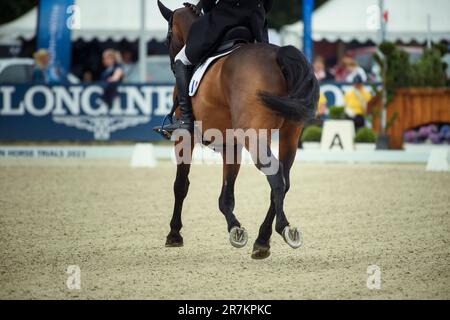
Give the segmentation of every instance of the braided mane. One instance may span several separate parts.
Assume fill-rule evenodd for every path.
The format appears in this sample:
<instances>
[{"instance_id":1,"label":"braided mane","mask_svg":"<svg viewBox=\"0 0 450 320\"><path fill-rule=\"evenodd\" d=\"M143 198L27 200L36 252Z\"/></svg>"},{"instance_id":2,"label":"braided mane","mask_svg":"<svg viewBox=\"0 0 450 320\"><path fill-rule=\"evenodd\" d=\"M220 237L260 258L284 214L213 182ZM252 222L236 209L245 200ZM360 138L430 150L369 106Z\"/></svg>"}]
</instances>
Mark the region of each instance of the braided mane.
<instances>
[{"instance_id":1,"label":"braided mane","mask_svg":"<svg viewBox=\"0 0 450 320\"><path fill-rule=\"evenodd\" d=\"M201 5L196 5L186 2L187 3L183 3L184 7L188 8L198 17L199 17L203 15Z\"/></svg>"}]
</instances>

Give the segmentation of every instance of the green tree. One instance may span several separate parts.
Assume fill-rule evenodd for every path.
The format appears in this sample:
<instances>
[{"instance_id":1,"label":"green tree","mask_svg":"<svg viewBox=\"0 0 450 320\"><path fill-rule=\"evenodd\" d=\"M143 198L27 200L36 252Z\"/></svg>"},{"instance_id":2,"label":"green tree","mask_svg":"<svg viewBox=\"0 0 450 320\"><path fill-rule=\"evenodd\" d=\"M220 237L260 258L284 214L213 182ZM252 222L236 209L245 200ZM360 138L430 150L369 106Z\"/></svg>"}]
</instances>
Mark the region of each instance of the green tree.
<instances>
[{"instance_id":1,"label":"green tree","mask_svg":"<svg viewBox=\"0 0 450 320\"><path fill-rule=\"evenodd\" d=\"M31 9L38 4L38 0L2 0L0 3L0 25L11 21L19 17L27 12Z\"/></svg>"},{"instance_id":2,"label":"green tree","mask_svg":"<svg viewBox=\"0 0 450 320\"><path fill-rule=\"evenodd\" d=\"M299 21L302 17L302 0L275 0L271 11L268 18L269 22L269 26L278 30L285 25L291 24ZM315 10L322 5L329 0L315 0Z\"/></svg>"}]
</instances>

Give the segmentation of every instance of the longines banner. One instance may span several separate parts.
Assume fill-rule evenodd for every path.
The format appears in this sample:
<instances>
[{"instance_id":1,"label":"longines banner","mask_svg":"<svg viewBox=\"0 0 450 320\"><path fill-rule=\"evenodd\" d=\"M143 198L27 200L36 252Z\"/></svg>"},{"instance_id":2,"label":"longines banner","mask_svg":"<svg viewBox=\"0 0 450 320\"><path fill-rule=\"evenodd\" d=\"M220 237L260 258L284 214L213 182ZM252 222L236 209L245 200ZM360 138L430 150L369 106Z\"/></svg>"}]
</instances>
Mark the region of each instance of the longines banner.
<instances>
[{"instance_id":1,"label":"longines banner","mask_svg":"<svg viewBox=\"0 0 450 320\"><path fill-rule=\"evenodd\" d=\"M102 100L103 88L98 85L85 86L81 85L62 86L26 85L18 85L14 86L0 86L0 140L120 140L141 141L156 140L160 138L157 134L152 131L152 127L160 124L164 116L171 110L173 86L161 86L131 85L118 87L119 95L111 106L106 105Z\"/></svg>"},{"instance_id":2,"label":"longines banner","mask_svg":"<svg viewBox=\"0 0 450 320\"><path fill-rule=\"evenodd\" d=\"M102 100L103 88L99 85L56 85L52 86L40 85L0 85L0 140L7 141L15 140L42 141L68 140L87 141L95 140L104 141L152 141L162 139L159 135L151 131L153 127L160 124L163 118L171 110L173 86L169 85L125 85L118 87L119 95L111 106L107 106ZM344 92L351 89L351 85L328 83L320 87L327 97L328 105L343 105Z\"/></svg>"}]
</instances>

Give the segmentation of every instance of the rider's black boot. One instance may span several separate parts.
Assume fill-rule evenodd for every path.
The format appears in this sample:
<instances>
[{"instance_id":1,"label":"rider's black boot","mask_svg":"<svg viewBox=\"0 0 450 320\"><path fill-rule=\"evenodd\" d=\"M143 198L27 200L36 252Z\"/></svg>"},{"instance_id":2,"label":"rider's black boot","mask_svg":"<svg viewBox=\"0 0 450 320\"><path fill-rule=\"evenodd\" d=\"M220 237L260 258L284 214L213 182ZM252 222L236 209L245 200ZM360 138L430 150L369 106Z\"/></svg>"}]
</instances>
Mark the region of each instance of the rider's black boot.
<instances>
[{"instance_id":1,"label":"rider's black boot","mask_svg":"<svg viewBox=\"0 0 450 320\"><path fill-rule=\"evenodd\" d=\"M180 60L176 60L174 67L174 70L176 79L177 95L180 108L181 114L180 118L175 122L164 127L164 131L171 133L178 129L185 129L189 131L189 132L193 132L194 124L194 119L192 109L191 100L189 94L189 85L192 75L192 66L188 66L183 64Z\"/></svg>"}]
</instances>

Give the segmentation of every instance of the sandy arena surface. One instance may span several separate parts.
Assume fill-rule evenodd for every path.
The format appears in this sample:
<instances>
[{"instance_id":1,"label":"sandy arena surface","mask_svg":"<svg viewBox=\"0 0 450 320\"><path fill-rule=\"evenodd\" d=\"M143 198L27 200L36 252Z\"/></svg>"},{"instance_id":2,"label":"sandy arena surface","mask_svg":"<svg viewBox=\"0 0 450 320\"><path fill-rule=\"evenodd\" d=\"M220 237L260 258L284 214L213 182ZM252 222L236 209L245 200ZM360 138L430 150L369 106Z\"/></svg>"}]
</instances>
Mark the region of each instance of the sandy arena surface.
<instances>
[{"instance_id":1,"label":"sandy arena surface","mask_svg":"<svg viewBox=\"0 0 450 320\"><path fill-rule=\"evenodd\" d=\"M81 165L67 161L51 166L36 161L11 161L0 163L0 299L131 299L385 299L450 299L450 174L426 173L423 165L333 165L295 164L292 174L292 188L286 199L285 209L290 222L302 228L305 244L301 249L293 250L275 233L272 239L272 254L267 260L257 261L250 259L252 245L268 208L269 186L253 166L243 166L236 187L236 214L250 233L249 245L242 249L235 249L229 244L225 221L218 209L217 201L221 182L221 166L194 165L191 172L191 189L185 204L183 234L186 245L182 248L164 248L172 206L172 182L176 171L170 162L161 164L157 169L132 169L119 162L85 163ZM81 267L81 290L69 290L66 286L68 264ZM381 270L381 290L369 290L366 285L368 265L377 265Z\"/></svg>"}]
</instances>

